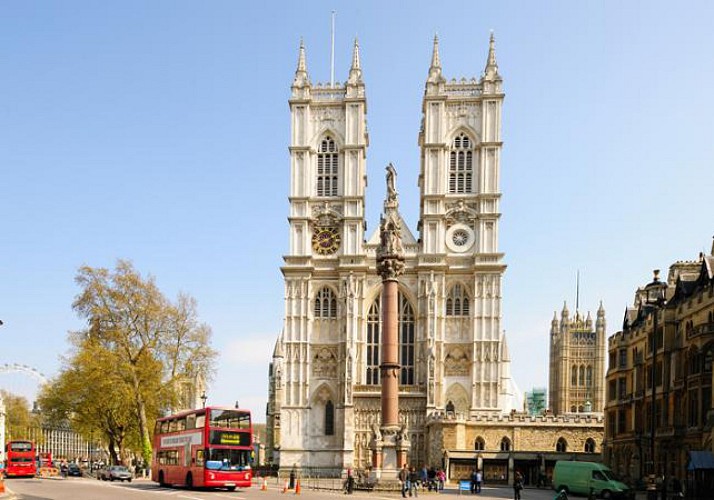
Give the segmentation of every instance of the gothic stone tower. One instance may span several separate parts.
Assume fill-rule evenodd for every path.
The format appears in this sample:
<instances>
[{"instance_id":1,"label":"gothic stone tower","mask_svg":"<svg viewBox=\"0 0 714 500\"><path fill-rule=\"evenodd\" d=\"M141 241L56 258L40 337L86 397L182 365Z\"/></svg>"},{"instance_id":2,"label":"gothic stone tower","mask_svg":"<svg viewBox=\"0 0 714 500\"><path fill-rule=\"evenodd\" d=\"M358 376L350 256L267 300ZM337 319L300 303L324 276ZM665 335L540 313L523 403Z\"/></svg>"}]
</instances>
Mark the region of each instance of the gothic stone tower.
<instances>
[{"instance_id":1,"label":"gothic stone tower","mask_svg":"<svg viewBox=\"0 0 714 500\"><path fill-rule=\"evenodd\" d=\"M549 409L556 415L571 413L593 412L600 413L604 412L605 396L605 353L606 331L605 312L601 302L598 310L594 330L590 312L584 320L578 311L571 319L566 303L562 309L560 322L555 313L551 323L550 340Z\"/></svg>"},{"instance_id":2,"label":"gothic stone tower","mask_svg":"<svg viewBox=\"0 0 714 500\"><path fill-rule=\"evenodd\" d=\"M446 80L442 75L438 41L436 37L422 107L423 117L419 140L421 151L420 190L421 194L420 223L421 252L418 272L424 296L423 323L428 338L434 342L428 347L443 363L438 370L429 373L428 406L442 408L451 400L457 413L471 414L499 412L510 404L508 351L501 327L501 282L506 267L498 247L500 157L502 145L501 126L503 91L495 55L494 39L492 34L484 75L479 79Z\"/></svg>"},{"instance_id":3,"label":"gothic stone tower","mask_svg":"<svg viewBox=\"0 0 714 500\"><path fill-rule=\"evenodd\" d=\"M371 444L380 439L381 395L382 281L377 272L378 230L365 241L365 204L367 132L365 87L362 79L359 48L356 42L346 84L313 85L308 77L305 50L301 43L290 103L291 116L289 247L282 269L285 282L285 318L270 367L267 415L269 459L283 467L366 468L372 464ZM398 417L401 437L410 442L408 463L440 463L443 452L441 438L429 434L428 421L452 406L461 419L507 412L514 408L508 349L501 327L501 282L505 267L498 245L502 86L491 38L485 70L481 78L447 82L443 77L436 39L422 107L420 201L419 241L398 213L393 214L400 226L405 268L397 286L398 322Z\"/></svg>"}]
</instances>

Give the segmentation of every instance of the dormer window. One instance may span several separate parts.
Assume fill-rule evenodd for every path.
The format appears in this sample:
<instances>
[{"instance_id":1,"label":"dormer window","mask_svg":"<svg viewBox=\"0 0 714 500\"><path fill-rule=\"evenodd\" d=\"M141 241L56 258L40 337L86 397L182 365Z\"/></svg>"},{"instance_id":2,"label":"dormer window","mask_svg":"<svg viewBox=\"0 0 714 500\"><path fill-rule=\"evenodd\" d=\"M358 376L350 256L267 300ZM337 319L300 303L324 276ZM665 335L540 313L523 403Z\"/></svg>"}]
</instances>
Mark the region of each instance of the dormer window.
<instances>
[{"instance_id":1,"label":"dormer window","mask_svg":"<svg viewBox=\"0 0 714 500\"><path fill-rule=\"evenodd\" d=\"M317 197L333 197L338 195L338 154L337 147L334 140L330 136L326 136L320 144L317 157Z\"/></svg>"}]
</instances>

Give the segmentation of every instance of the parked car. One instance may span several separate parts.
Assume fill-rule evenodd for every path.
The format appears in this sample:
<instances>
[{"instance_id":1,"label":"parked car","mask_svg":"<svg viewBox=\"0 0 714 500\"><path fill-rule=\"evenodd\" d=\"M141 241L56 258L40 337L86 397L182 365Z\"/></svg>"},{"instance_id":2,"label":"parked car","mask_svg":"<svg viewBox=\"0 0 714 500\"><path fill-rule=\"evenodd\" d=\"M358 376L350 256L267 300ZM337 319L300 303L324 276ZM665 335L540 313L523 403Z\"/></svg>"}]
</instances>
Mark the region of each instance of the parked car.
<instances>
[{"instance_id":1,"label":"parked car","mask_svg":"<svg viewBox=\"0 0 714 500\"><path fill-rule=\"evenodd\" d=\"M78 464L74 463L70 463L68 466L67 473L68 476L73 476L80 477L82 476L82 472Z\"/></svg>"},{"instance_id":2,"label":"parked car","mask_svg":"<svg viewBox=\"0 0 714 500\"><path fill-rule=\"evenodd\" d=\"M115 465L107 468L100 469L98 473L97 478L103 480L115 481L116 480L132 482L132 475L128 468L124 466L119 465Z\"/></svg>"}]
</instances>

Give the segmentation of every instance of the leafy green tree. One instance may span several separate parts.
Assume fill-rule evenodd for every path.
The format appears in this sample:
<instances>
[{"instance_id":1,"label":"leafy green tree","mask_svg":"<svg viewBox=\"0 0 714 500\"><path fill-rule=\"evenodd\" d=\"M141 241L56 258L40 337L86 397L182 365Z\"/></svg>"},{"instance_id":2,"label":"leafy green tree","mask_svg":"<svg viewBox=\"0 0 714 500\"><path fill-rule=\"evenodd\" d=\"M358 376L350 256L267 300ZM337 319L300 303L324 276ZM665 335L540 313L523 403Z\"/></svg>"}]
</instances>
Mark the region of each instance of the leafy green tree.
<instances>
[{"instance_id":1,"label":"leafy green tree","mask_svg":"<svg viewBox=\"0 0 714 500\"><path fill-rule=\"evenodd\" d=\"M108 440L110 452L115 444L121 450L126 444L140 451L147 464L151 458L151 422L163 411L174 407L178 404L183 383L209 379L216 352L210 347L211 329L198 321L195 299L181 293L174 304L161 293L152 277L143 278L128 261L119 260L114 270L84 266L79 269L76 280L81 289L73 304L74 311L87 320L87 328L71 334L74 351L58 378L43 395L42 406L56 417L73 415L72 422L84 429L83 434L99 429ZM77 396L66 397L73 391Z\"/></svg>"},{"instance_id":2,"label":"leafy green tree","mask_svg":"<svg viewBox=\"0 0 714 500\"><path fill-rule=\"evenodd\" d=\"M28 402L26 398L11 393L4 390L0 390L4 401L6 416L6 440L31 439L31 429L38 426L38 417L30 412Z\"/></svg>"}]
</instances>

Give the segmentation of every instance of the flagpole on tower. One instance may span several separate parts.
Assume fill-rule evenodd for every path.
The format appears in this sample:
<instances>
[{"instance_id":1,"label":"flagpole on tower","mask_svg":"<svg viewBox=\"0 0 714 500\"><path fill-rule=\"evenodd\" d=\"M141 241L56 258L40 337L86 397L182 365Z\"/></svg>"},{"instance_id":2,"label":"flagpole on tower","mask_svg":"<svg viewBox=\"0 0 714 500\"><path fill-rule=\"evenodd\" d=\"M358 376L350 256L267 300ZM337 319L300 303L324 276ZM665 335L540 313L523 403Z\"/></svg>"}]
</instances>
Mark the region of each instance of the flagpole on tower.
<instances>
[{"instance_id":1,"label":"flagpole on tower","mask_svg":"<svg viewBox=\"0 0 714 500\"><path fill-rule=\"evenodd\" d=\"M333 9L331 16L331 46L330 65L331 69L330 70L330 86L334 88L334 62L335 30L335 12Z\"/></svg>"}]
</instances>

